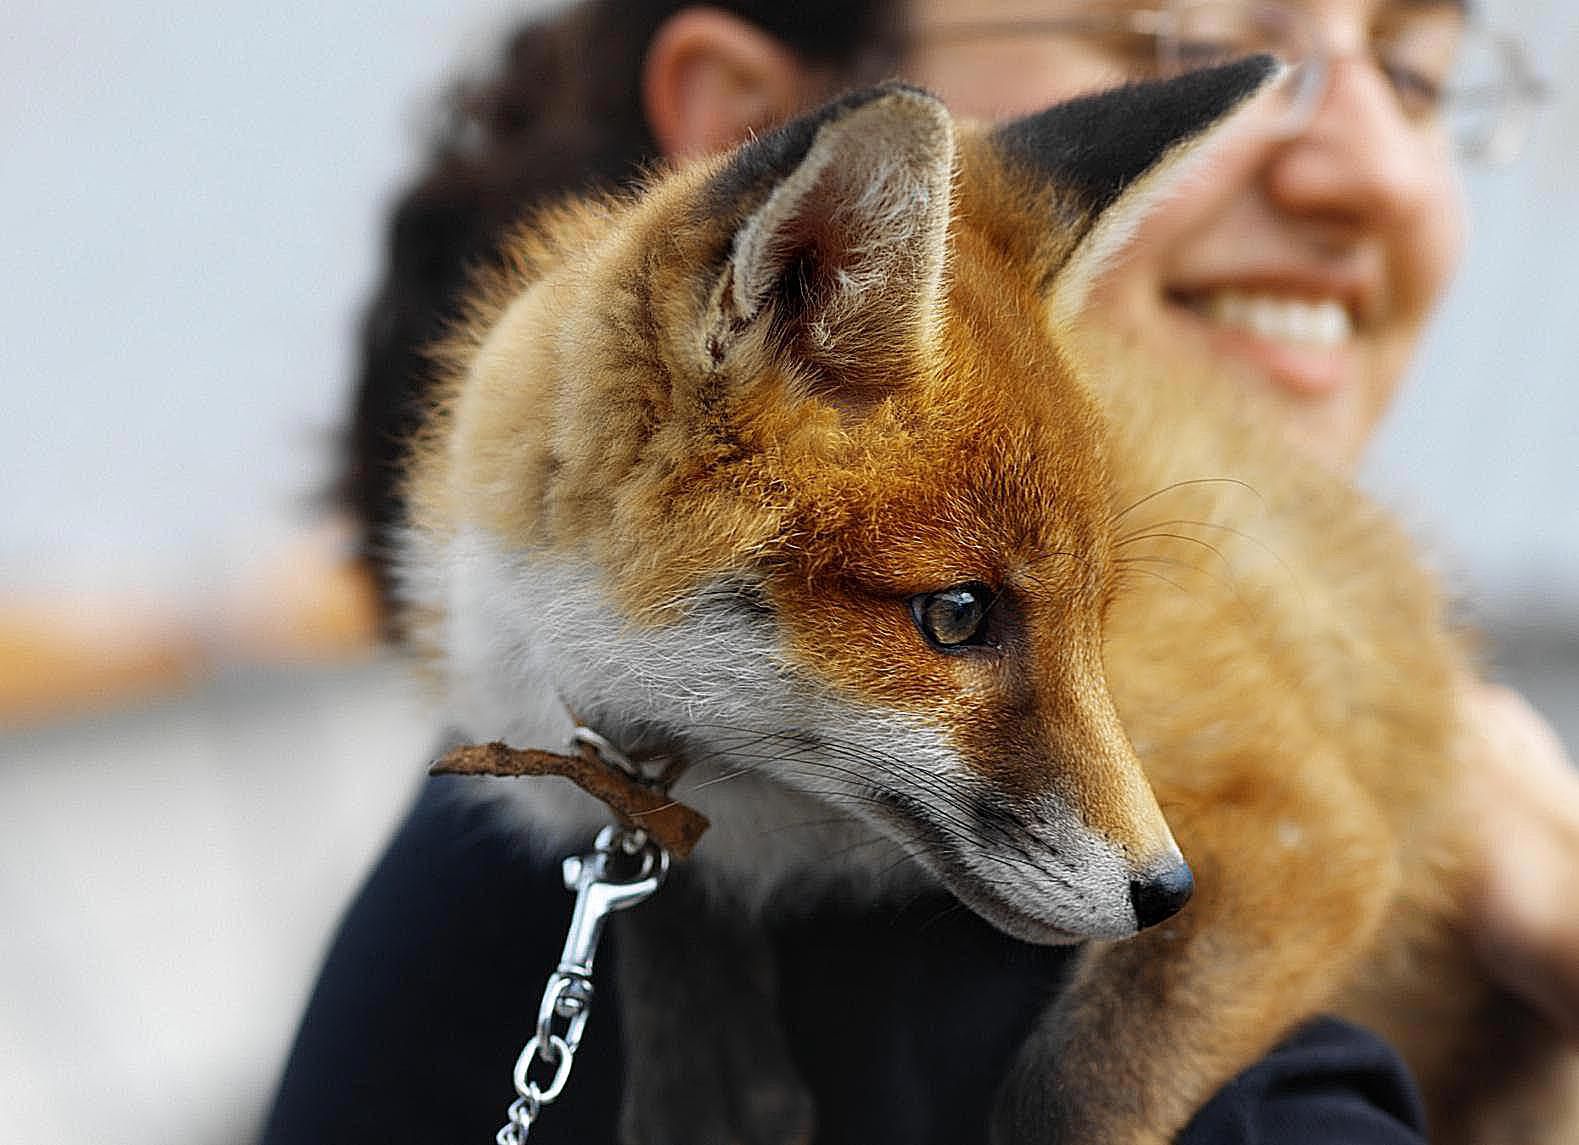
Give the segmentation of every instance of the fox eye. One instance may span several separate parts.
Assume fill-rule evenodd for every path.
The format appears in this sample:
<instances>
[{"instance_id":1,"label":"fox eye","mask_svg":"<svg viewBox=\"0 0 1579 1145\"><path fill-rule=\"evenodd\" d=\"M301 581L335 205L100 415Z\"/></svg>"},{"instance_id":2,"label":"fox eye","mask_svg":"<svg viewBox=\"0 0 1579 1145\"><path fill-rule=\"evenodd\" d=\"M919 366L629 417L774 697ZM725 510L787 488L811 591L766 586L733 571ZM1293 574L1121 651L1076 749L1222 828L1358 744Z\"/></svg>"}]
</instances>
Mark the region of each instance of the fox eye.
<instances>
[{"instance_id":1,"label":"fox eye","mask_svg":"<svg viewBox=\"0 0 1579 1145\"><path fill-rule=\"evenodd\" d=\"M968 583L930 593L920 594L910 599L910 608L916 625L928 642L940 651L952 651L986 643L985 635L986 623L993 598L992 590L980 583Z\"/></svg>"}]
</instances>

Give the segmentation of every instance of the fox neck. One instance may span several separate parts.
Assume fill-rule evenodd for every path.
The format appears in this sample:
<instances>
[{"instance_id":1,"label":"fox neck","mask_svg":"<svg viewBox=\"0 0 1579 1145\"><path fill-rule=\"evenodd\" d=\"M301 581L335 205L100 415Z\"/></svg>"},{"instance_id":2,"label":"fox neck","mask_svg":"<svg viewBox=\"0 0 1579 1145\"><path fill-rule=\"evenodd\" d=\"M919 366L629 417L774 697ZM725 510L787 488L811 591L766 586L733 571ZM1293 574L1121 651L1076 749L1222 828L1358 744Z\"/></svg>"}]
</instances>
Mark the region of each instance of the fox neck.
<instances>
[{"instance_id":1,"label":"fox neck","mask_svg":"<svg viewBox=\"0 0 1579 1145\"><path fill-rule=\"evenodd\" d=\"M785 683L785 668L773 634L742 619L738 610L697 606L682 626L631 627L607 599L602 569L584 557L506 554L484 532L456 535L443 559L450 565L449 584L469 601L447 633L451 725L471 742L498 739L516 746L563 751L573 727L567 700L581 720L625 751L679 750L687 766L672 795L706 814L713 823L691 861L717 895L752 910L789 907L832 895L871 901L933 883L924 868L907 860L903 848L861 816L840 808L836 791L813 794L820 781L803 774L800 786L782 781L784 770L814 754L861 756L863 717L816 720ZM580 846L610 818L607 808L566 782L490 782L488 794L547 858ZM936 734L918 726L913 734L922 748ZM874 727L870 749L889 751ZM575 636L545 643L545 631ZM720 585L719 598L739 589Z\"/></svg>"}]
</instances>

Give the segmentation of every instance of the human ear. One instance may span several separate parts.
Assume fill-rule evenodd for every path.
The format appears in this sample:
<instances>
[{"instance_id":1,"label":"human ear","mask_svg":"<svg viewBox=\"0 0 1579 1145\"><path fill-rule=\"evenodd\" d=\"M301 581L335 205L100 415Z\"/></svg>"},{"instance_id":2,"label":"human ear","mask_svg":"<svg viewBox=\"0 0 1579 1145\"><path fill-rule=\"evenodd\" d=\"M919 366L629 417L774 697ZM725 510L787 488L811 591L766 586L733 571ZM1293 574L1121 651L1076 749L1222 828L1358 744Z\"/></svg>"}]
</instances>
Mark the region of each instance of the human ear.
<instances>
[{"instance_id":1,"label":"human ear","mask_svg":"<svg viewBox=\"0 0 1579 1145\"><path fill-rule=\"evenodd\" d=\"M642 104L655 141L665 156L683 158L721 151L743 140L750 132L770 126L796 112L813 94L813 76L789 48L769 33L740 18L715 9L694 7L681 10L662 24L649 45L642 69Z\"/></svg>"}]
</instances>

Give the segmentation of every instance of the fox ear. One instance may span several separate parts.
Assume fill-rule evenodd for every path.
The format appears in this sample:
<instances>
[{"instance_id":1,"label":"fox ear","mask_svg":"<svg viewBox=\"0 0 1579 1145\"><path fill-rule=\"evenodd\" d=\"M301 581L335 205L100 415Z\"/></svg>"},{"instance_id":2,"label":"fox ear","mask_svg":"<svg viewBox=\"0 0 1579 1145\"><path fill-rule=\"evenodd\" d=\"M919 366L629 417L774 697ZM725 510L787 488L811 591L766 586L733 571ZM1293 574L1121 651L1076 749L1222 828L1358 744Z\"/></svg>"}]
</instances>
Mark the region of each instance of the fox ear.
<instances>
[{"instance_id":1,"label":"fox ear","mask_svg":"<svg viewBox=\"0 0 1579 1145\"><path fill-rule=\"evenodd\" d=\"M813 382L834 404L861 403L891 385L899 372L935 340L945 264L954 150L953 124L941 101L916 88L893 83L851 95L740 149L710 189L718 205L757 202L735 231L727 266L714 298L715 324L714 353L749 325L768 321L773 343L812 365L820 377Z\"/></svg>"},{"instance_id":2,"label":"fox ear","mask_svg":"<svg viewBox=\"0 0 1579 1145\"><path fill-rule=\"evenodd\" d=\"M1213 151L1213 141L1232 125L1233 113L1284 71L1272 56L1260 55L1164 81L1138 83L1067 102L996 128L992 138L1005 162L1030 173L1050 189L1058 221L1070 227L1069 240L1056 252L1048 278L1054 318L1060 325L1081 310L1094 280L1123 248L1143 218L1178 189Z\"/></svg>"}]
</instances>

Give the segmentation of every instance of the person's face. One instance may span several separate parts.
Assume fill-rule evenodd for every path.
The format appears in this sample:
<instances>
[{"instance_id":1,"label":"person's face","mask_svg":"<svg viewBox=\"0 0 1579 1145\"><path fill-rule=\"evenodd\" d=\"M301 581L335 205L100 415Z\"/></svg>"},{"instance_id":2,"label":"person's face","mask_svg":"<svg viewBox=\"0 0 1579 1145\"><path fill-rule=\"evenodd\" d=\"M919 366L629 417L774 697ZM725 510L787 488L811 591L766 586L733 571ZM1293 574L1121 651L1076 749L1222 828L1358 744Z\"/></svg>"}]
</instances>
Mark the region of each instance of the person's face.
<instances>
[{"instance_id":1,"label":"person's face","mask_svg":"<svg viewBox=\"0 0 1579 1145\"><path fill-rule=\"evenodd\" d=\"M1373 32L1406 6L1414 19L1427 10L1451 27L1461 16L1456 4L1406 0L1307 0L1335 54L1328 89L1304 132L1290 138L1259 130L1239 131L1224 147L1210 171L1152 215L1092 296L1090 313L1128 340L1171 361L1187 353L1209 368L1227 365L1255 396L1272 402L1293 435L1331 465L1348 466L1356 459L1386 409L1457 260L1462 242L1463 212L1446 136L1437 124L1410 119L1365 50ZM981 0L962 10L955 0L912 0L915 39L905 75L942 96L958 114L997 119L1023 113L1131 76L1097 42L1066 35L952 37L927 34L961 20L1014 22L1090 9L1089 0Z\"/></svg>"}]
</instances>

